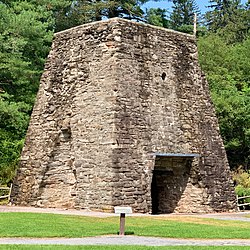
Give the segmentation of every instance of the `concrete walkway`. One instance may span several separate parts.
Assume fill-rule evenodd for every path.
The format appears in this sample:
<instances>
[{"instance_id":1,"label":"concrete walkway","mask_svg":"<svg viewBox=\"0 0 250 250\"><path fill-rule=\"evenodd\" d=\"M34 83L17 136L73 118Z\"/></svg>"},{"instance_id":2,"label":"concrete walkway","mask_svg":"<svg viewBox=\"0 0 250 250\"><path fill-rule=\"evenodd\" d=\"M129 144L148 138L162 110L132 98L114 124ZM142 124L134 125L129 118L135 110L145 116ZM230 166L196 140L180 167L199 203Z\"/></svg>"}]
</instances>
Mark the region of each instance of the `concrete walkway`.
<instances>
[{"instance_id":1,"label":"concrete walkway","mask_svg":"<svg viewBox=\"0 0 250 250\"><path fill-rule=\"evenodd\" d=\"M153 237L131 236L103 236L99 237L74 238L28 238L0 238L0 244L16 244L20 245L23 244L30 245L28 244L36 245L34 244L45 245L49 245L53 244L54 245L133 245L156 246L180 246L184 245L189 246L250 246L250 240L243 240L239 239L239 240L234 239L222 240L213 239L209 240L184 239L163 238Z\"/></svg>"}]
</instances>

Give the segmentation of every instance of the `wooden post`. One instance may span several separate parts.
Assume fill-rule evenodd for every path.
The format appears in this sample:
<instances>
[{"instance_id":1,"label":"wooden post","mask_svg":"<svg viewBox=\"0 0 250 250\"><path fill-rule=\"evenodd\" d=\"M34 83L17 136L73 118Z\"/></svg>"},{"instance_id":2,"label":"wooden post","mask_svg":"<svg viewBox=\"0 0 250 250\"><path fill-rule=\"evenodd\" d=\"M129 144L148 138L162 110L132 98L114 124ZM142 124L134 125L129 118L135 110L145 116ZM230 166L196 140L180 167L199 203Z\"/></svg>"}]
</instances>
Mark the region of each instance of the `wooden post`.
<instances>
[{"instance_id":1,"label":"wooden post","mask_svg":"<svg viewBox=\"0 0 250 250\"><path fill-rule=\"evenodd\" d=\"M124 236L125 234L125 213L121 213L120 216L120 228L119 235Z\"/></svg>"},{"instance_id":2,"label":"wooden post","mask_svg":"<svg viewBox=\"0 0 250 250\"><path fill-rule=\"evenodd\" d=\"M193 30L193 34L196 38L197 28L197 15L198 14L194 13L194 23Z\"/></svg>"},{"instance_id":3,"label":"wooden post","mask_svg":"<svg viewBox=\"0 0 250 250\"><path fill-rule=\"evenodd\" d=\"M114 209L116 214L120 214L120 227L119 234L120 236L124 236L125 234L125 215L127 214L131 214L132 212L132 208L130 207L121 207L118 206L114 207Z\"/></svg>"}]
</instances>

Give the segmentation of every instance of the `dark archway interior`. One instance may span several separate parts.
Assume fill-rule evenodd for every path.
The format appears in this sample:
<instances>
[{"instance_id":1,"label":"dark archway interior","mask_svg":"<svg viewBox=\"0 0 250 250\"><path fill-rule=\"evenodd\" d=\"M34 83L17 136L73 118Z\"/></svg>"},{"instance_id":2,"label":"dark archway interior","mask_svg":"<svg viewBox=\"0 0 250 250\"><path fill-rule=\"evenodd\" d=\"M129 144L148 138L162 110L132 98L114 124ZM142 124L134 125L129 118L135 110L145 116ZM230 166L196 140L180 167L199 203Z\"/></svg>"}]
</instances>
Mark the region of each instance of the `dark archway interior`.
<instances>
[{"instance_id":1,"label":"dark archway interior","mask_svg":"<svg viewBox=\"0 0 250 250\"><path fill-rule=\"evenodd\" d=\"M155 165L153 172L151 187L152 210L152 214L173 213L185 189L189 179L191 166L192 162L192 158L182 157L168 157L156 156Z\"/></svg>"}]
</instances>

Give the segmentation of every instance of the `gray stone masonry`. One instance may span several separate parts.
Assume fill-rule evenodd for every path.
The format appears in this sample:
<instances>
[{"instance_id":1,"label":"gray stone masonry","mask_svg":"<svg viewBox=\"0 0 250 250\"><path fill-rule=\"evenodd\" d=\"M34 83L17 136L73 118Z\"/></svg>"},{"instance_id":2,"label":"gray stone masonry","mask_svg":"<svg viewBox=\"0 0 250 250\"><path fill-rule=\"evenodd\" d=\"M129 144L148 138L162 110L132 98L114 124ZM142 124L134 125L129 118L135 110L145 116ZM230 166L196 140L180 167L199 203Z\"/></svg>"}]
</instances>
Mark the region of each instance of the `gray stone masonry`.
<instances>
[{"instance_id":1,"label":"gray stone masonry","mask_svg":"<svg viewBox=\"0 0 250 250\"><path fill-rule=\"evenodd\" d=\"M94 210L113 211L113 206L131 206L134 212L152 212L156 213L183 212L187 213L231 211L236 210L236 199L223 143L219 132L218 123L209 93L208 85L199 67L196 42L193 36L157 27L116 18L104 21L87 24L57 33L55 35L51 51L48 57L28 130L19 168L13 187L12 200L15 204L46 207L85 208ZM157 155L166 153L177 154L171 156ZM198 154L190 158L186 154Z\"/></svg>"}]
</instances>

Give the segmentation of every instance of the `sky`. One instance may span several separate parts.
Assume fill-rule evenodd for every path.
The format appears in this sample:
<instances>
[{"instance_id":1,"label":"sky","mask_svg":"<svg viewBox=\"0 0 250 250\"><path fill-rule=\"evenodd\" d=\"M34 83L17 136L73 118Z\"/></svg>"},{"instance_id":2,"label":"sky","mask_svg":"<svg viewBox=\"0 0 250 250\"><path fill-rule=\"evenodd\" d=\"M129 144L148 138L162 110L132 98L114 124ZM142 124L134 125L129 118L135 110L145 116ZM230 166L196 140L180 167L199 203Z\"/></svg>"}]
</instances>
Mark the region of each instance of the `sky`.
<instances>
[{"instance_id":1,"label":"sky","mask_svg":"<svg viewBox=\"0 0 250 250\"><path fill-rule=\"evenodd\" d=\"M164 0L160 1L156 1L158 2L150 1L143 6L145 8L163 8L167 10L167 11L171 11L171 7L172 3L168 1ZM201 13L204 13L210 9L205 6L209 6L209 0L196 0L196 2L199 7L201 11ZM241 3L245 3L248 1L246 0L242 0Z\"/></svg>"}]
</instances>

